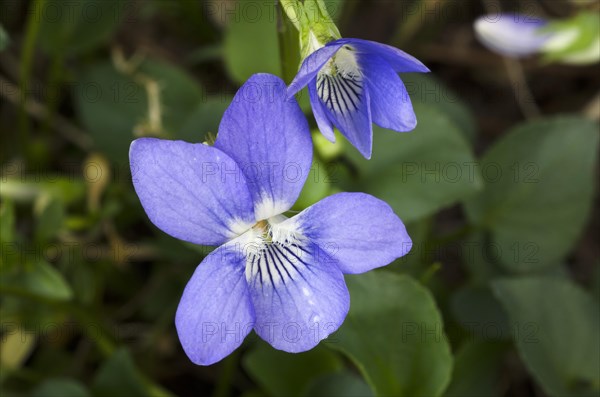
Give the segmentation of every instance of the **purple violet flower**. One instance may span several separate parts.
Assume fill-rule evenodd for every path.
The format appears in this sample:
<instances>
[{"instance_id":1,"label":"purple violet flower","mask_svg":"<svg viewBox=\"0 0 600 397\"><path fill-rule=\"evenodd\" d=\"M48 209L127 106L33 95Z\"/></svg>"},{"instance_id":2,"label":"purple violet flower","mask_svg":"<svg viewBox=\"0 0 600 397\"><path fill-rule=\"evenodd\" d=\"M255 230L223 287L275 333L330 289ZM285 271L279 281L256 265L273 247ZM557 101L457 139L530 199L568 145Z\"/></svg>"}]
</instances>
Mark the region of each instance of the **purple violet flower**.
<instances>
[{"instance_id":1,"label":"purple violet flower","mask_svg":"<svg viewBox=\"0 0 600 397\"><path fill-rule=\"evenodd\" d=\"M288 88L288 96L293 95L307 85L314 115L321 133L332 142L336 141L332 126L337 127L340 131L365 158L370 159L372 151L372 122L382 127L400 132L407 132L415 128L417 121L407 91L397 72L429 72L428 68L415 58L396 48L387 45L365 40L345 38L332 41L313 52L304 60L298 73Z\"/></svg>"},{"instance_id":2,"label":"purple violet flower","mask_svg":"<svg viewBox=\"0 0 600 397\"><path fill-rule=\"evenodd\" d=\"M534 54L542 49L552 35L542 30L549 23L541 18L518 14L505 13L503 14L492 14L479 17L474 23L474 29L478 40L489 49L499 54L510 57L522 57Z\"/></svg>"},{"instance_id":3,"label":"purple violet flower","mask_svg":"<svg viewBox=\"0 0 600 397\"><path fill-rule=\"evenodd\" d=\"M308 124L296 101L286 99L285 83L277 77L266 74L256 74L241 87L222 119L214 146L149 138L136 139L130 147L130 160L134 187L149 218L158 228L176 238L196 244L219 246L202 261L185 288L176 314L175 323L182 347L195 364L209 365L222 359L238 347L252 329L275 348L289 352L302 352L310 349L340 327L349 309L349 296L343 274L365 272L385 265L409 252L412 244L403 224L386 203L370 195L359 193L341 193L328 197L289 219L284 215L297 199L311 167L312 145Z\"/></svg>"}]
</instances>

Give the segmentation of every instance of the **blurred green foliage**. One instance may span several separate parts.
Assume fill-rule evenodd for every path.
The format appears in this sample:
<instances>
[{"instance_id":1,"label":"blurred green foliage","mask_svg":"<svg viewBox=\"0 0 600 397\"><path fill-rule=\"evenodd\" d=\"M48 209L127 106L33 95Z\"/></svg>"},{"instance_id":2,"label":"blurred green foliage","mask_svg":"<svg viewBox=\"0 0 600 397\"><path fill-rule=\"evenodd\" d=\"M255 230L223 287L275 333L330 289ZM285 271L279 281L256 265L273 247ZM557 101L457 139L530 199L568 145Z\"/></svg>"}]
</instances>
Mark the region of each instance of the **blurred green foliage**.
<instances>
[{"instance_id":1,"label":"blurred green foliage","mask_svg":"<svg viewBox=\"0 0 600 397\"><path fill-rule=\"evenodd\" d=\"M595 165L597 160L599 138L597 125L584 119L559 117L525 124L510 131L483 156L480 168L488 172L486 188L482 195L467 203L466 210L471 220L492 233L492 239L505 251L513 250L516 255L502 257L503 264L516 273L558 264L573 245L589 215L594 193Z\"/></svg>"},{"instance_id":2,"label":"blurred green foliage","mask_svg":"<svg viewBox=\"0 0 600 397\"><path fill-rule=\"evenodd\" d=\"M363 373L376 395L415 396L441 395L449 381L452 365L452 358L449 345L443 332L442 318L429 291L410 277L379 272L372 272L365 274L346 277L353 302L345 324L333 337L331 347L348 355Z\"/></svg>"},{"instance_id":3,"label":"blurred green foliage","mask_svg":"<svg viewBox=\"0 0 600 397\"><path fill-rule=\"evenodd\" d=\"M310 351L293 355L280 351L275 350L266 343L262 342L246 354L243 361L243 365L246 370L270 396L303 396L313 379L322 376L341 372L343 365L342 360L334 353L322 345Z\"/></svg>"},{"instance_id":4,"label":"blurred green foliage","mask_svg":"<svg viewBox=\"0 0 600 397\"><path fill-rule=\"evenodd\" d=\"M468 143L455 124L437 108L416 103L414 106L418 121L417 127L411 132L400 135L396 132L386 131L379 127L374 127L373 160L366 160L353 148L348 148L352 161L360 167L361 176L358 186L353 180L354 189L368 192L386 201L406 223L423 218L472 195L483 188L480 174L475 168L476 162ZM398 145L398 138L403 142Z\"/></svg>"},{"instance_id":5,"label":"blurred green foliage","mask_svg":"<svg viewBox=\"0 0 600 397\"><path fill-rule=\"evenodd\" d=\"M493 282L494 291L508 312L511 320L511 326L515 327L515 340L519 353L527 367L549 395L593 395L600 387L597 376L600 372L600 355L596 354L600 349L600 312L597 304L590 295L572 282L560 278L538 277L525 277L518 279L500 279Z\"/></svg>"},{"instance_id":6,"label":"blurred green foliage","mask_svg":"<svg viewBox=\"0 0 600 397\"><path fill-rule=\"evenodd\" d=\"M404 135L374 127L373 160L364 160L340 135L335 146L316 136L314 165L294 212L338 191L364 191L386 200L406 223L415 244L411 254L386 268L347 278L352 306L344 325L314 350L297 355L280 352L251 336L238 352L210 368L195 367L180 349L173 323L176 306L191 272L213 248L183 243L161 233L147 219L132 188L127 155L130 142L141 135L198 142L214 140L220 120L238 86L254 73L290 74L280 43L289 43L277 9L265 2L231 2L90 0L3 2L0 17L0 52L3 84L0 201L0 393L4 396L210 395L279 396L501 396L513 393L524 378L551 396L598 396L600 392L599 327L600 272L598 258L591 264L572 253L581 243L597 195L598 126L565 102L558 110L572 113L530 121L508 120L512 128L490 139L473 104L447 87L448 76L402 74L418 117L418 127ZM363 16L364 2L325 2L343 32ZM446 26L427 25L413 47L426 47ZM594 280L586 284L572 269L593 268ZM306 91L298 98L314 128ZM465 24L478 14L467 7ZM14 95L19 88L31 102ZM483 81L489 71L475 70ZM444 72L439 61L431 69Z\"/></svg>"}]
</instances>

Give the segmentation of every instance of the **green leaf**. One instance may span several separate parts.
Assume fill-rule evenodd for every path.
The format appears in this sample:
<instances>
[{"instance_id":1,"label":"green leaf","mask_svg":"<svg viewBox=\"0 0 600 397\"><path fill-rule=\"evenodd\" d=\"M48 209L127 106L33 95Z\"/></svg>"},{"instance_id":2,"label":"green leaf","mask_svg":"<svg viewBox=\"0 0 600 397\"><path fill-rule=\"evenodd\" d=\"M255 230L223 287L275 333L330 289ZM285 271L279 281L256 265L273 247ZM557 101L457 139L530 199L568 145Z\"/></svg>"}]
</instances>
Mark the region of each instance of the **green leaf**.
<instances>
[{"instance_id":1,"label":"green leaf","mask_svg":"<svg viewBox=\"0 0 600 397\"><path fill-rule=\"evenodd\" d=\"M491 231L492 241L502 254L498 257L508 270L515 272L526 272L557 264L569 251L578 237L587 220L593 197L598 143L598 125L585 119L573 117L557 117L549 119L531 122L520 126L511 131L492 147L481 160L481 169L485 182L485 190L479 195L468 200L464 207L472 221Z\"/></svg>"},{"instance_id":2,"label":"green leaf","mask_svg":"<svg viewBox=\"0 0 600 397\"><path fill-rule=\"evenodd\" d=\"M482 286L466 286L459 289L451 296L450 302L453 316L461 325L473 335L486 340L501 339L505 339L510 337L510 331L508 317L503 307L493 294L491 290L488 286L480 285Z\"/></svg>"},{"instance_id":3,"label":"green leaf","mask_svg":"<svg viewBox=\"0 0 600 397\"><path fill-rule=\"evenodd\" d=\"M492 342L477 340L465 343L458 352L455 358L455 364L452 377L452 382L444 394L445 397L499 397L504 395L503 376L504 359L507 351L507 344L498 342Z\"/></svg>"},{"instance_id":4,"label":"green leaf","mask_svg":"<svg viewBox=\"0 0 600 397\"><path fill-rule=\"evenodd\" d=\"M76 380L67 378L53 378L45 381L33 390L30 397L51 397L55 396L68 397L88 397L90 394L83 384L82 384Z\"/></svg>"},{"instance_id":5,"label":"green leaf","mask_svg":"<svg viewBox=\"0 0 600 397\"><path fill-rule=\"evenodd\" d=\"M301 396L311 380L317 376L340 371L342 364L340 358L333 352L321 346L307 352L296 354L291 354L274 349L266 343L262 343L246 354L243 360L243 366L250 376L272 396Z\"/></svg>"},{"instance_id":6,"label":"green leaf","mask_svg":"<svg viewBox=\"0 0 600 397\"><path fill-rule=\"evenodd\" d=\"M596 264L595 269L593 273L592 286L592 292L595 298L596 302L600 304L600 265Z\"/></svg>"},{"instance_id":7,"label":"green leaf","mask_svg":"<svg viewBox=\"0 0 600 397\"><path fill-rule=\"evenodd\" d=\"M125 348L121 348L113 353L109 359L103 363L95 377L92 386L92 391L93 395L98 397L105 396L145 396L149 394L143 377L136 367L134 362L129 353Z\"/></svg>"},{"instance_id":8,"label":"green leaf","mask_svg":"<svg viewBox=\"0 0 600 397\"><path fill-rule=\"evenodd\" d=\"M35 347L36 337L30 332L26 332L14 322L4 320L3 324L3 333L0 339L0 383L8 371L20 368L27 359Z\"/></svg>"},{"instance_id":9,"label":"green leaf","mask_svg":"<svg viewBox=\"0 0 600 397\"><path fill-rule=\"evenodd\" d=\"M142 135L156 135L166 138L184 137L178 134L204 98L201 86L183 71L176 67L160 61L147 60L137 69L129 74L120 73L108 62L93 65L82 72L75 93L79 117L94 140L96 146L112 160L121 164L127 164L129 147L132 140ZM146 86L140 83L152 81L158 84L159 114L160 125L154 125L151 121L149 100Z\"/></svg>"},{"instance_id":10,"label":"green leaf","mask_svg":"<svg viewBox=\"0 0 600 397\"><path fill-rule=\"evenodd\" d=\"M65 215L65 209L63 203L58 199L47 194L39 196L35 203L34 210L37 220L35 235L35 240L40 243L46 242L53 238L62 228Z\"/></svg>"},{"instance_id":11,"label":"green leaf","mask_svg":"<svg viewBox=\"0 0 600 397\"><path fill-rule=\"evenodd\" d=\"M4 200L0 203L0 244L10 243L15 241L15 208L14 203L8 199Z\"/></svg>"},{"instance_id":12,"label":"green leaf","mask_svg":"<svg viewBox=\"0 0 600 397\"><path fill-rule=\"evenodd\" d=\"M11 42L7 32L6 31L2 25L1 23L0 26L0 52L1 52L7 48Z\"/></svg>"},{"instance_id":13,"label":"green leaf","mask_svg":"<svg viewBox=\"0 0 600 397\"><path fill-rule=\"evenodd\" d=\"M359 186L352 190L363 190L389 203L404 222L410 222L434 213L441 209L469 196L478 191L482 183L480 176L475 167L475 160L467 142L452 121L444 114L436 109L415 103L415 109L419 123L416 129L409 133L397 133L374 126L373 158L367 161L353 148L348 148L348 153L361 172Z\"/></svg>"},{"instance_id":14,"label":"green leaf","mask_svg":"<svg viewBox=\"0 0 600 397\"><path fill-rule=\"evenodd\" d=\"M125 75L118 72L111 63L107 62L93 65L82 72L79 78L79 84L75 92L77 110L80 119L94 140L96 146L112 160L126 165L130 142L135 138L133 133L136 125L145 119L147 104L147 98L144 88Z\"/></svg>"},{"instance_id":15,"label":"green leaf","mask_svg":"<svg viewBox=\"0 0 600 397\"><path fill-rule=\"evenodd\" d=\"M33 258L36 260L28 266L23 266L19 268L13 266L11 271L1 276L0 281L0 286L12 289L22 290L32 294L57 300L70 300L73 295L72 290L60 272L41 258ZM23 252L11 259L22 260ZM41 251L37 255L42 256Z\"/></svg>"},{"instance_id":16,"label":"green leaf","mask_svg":"<svg viewBox=\"0 0 600 397\"><path fill-rule=\"evenodd\" d=\"M277 24L275 8L270 2L257 2L249 0L239 0L239 4L232 13L228 15L228 23L224 39L224 47L225 65L232 79L240 84L244 83L250 76L256 73L269 73L281 76L282 72L281 67L277 34Z\"/></svg>"},{"instance_id":17,"label":"green leaf","mask_svg":"<svg viewBox=\"0 0 600 397\"><path fill-rule=\"evenodd\" d=\"M219 125L223 115L233 98L232 96L218 97L210 98L198 104L195 109L186 120L181 128L178 132L177 137L186 141L195 143L205 141L209 134L214 138L217 134Z\"/></svg>"},{"instance_id":18,"label":"green leaf","mask_svg":"<svg viewBox=\"0 0 600 397\"><path fill-rule=\"evenodd\" d=\"M405 85L413 104L420 104L435 108L444 114L449 118L468 141L472 143L475 139L476 135L476 127L474 118L468 106L460 99L458 95L433 75L420 73L403 73L400 76ZM417 121L421 122L421 118Z\"/></svg>"},{"instance_id":19,"label":"green leaf","mask_svg":"<svg viewBox=\"0 0 600 397\"><path fill-rule=\"evenodd\" d=\"M102 44L106 43L119 24L124 12L125 1L119 0L81 0L77 1L47 0L36 17L41 20L39 39L41 47L48 53L61 53L65 52L73 55L88 51Z\"/></svg>"},{"instance_id":20,"label":"green leaf","mask_svg":"<svg viewBox=\"0 0 600 397\"><path fill-rule=\"evenodd\" d=\"M485 284L492 279L506 274L498 263L501 253L497 246L491 243L488 233L479 232L473 234L461 244L462 252L462 262L470 277L471 282L475 284Z\"/></svg>"},{"instance_id":21,"label":"green leaf","mask_svg":"<svg viewBox=\"0 0 600 397\"><path fill-rule=\"evenodd\" d=\"M552 396L584 396L597 395L600 390L600 311L597 303L583 289L571 282L563 279L538 277L528 277L519 279L504 279L493 282L494 291L508 313L515 336L515 342L522 360L546 393Z\"/></svg>"},{"instance_id":22,"label":"green leaf","mask_svg":"<svg viewBox=\"0 0 600 397\"><path fill-rule=\"evenodd\" d=\"M339 331L326 340L328 346L343 352L356 364L377 395L382 396L414 397L425 396L440 396L450 380L452 361L450 349L443 331L443 321L430 292L411 278L384 271L372 271L364 274L346 277L352 301L349 314Z\"/></svg>"},{"instance_id":23,"label":"green leaf","mask_svg":"<svg viewBox=\"0 0 600 397\"><path fill-rule=\"evenodd\" d=\"M187 72L175 65L162 61L149 59L142 63L136 75L144 75L157 82L159 87L161 108L165 133L170 137L179 138L180 128L184 125L185 121L196 109L199 103L206 103L206 98L203 87L191 76Z\"/></svg>"},{"instance_id":24,"label":"green leaf","mask_svg":"<svg viewBox=\"0 0 600 397\"><path fill-rule=\"evenodd\" d=\"M373 397L373 392L365 381L356 375L348 371L326 375L314 378L306 390L303 394L304 397L320 397L324 396L333 397Z\"/></svg>"},{"instance_id":25,"label":"green leaf","mask_svg":"<svg viewBox=\"0 0 600 397\"><path fill-rule=\"evenodd\" d=\"M393 262L387 269L411 276L417 279L422 277L427 268L432 265L430 257L433 251L429 244L429 240L432 226L432 218L424 218L417 221L406 224L407 231L413 243L412 247L409 253Z\"/></svg>"}]
</instances>

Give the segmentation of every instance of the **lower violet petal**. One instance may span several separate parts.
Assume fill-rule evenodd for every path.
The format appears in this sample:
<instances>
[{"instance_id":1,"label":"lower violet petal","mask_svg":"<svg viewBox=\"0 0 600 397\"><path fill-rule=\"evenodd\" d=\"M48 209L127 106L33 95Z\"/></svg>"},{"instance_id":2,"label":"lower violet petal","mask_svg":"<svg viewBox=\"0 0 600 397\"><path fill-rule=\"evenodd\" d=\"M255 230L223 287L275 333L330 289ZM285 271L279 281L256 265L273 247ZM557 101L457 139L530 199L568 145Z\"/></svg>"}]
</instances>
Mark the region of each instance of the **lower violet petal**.
<instances>
[{"instance_id":1,"label":"lower violet petal","mask_svg":"<svg viewBox=\"0 0 600 397\"><path fill-rule=\"evenodd\" d=\"M372 122L371 117L369 92L364 85L364 81L344 78L340 75L336 76L330 76L322 73L317 80L317 91L323 107L326 111L329 118L340 131L363 156L368 159L371 157L372 145Z\"/></svg>"},{"instance_id":2,"label":"lower violet petal","mask_svg":"<svg viewBox=\"0 0 600 397\"><path fill-rule=\"evenodd\" d=\"M245 257L239 249L235 249L229 244L219 248L207 256L197 268L185 289L177 310L175 322L180 341L188 357L195 363L201 365L208 365L218 362L239 347L254 325L254 313L244 273Z\"/></svg>"},{"instance_id":3,"label":"lower violet petal","mask_svg":"<svg viewBox=\"0 0 600 397\"><path fill-rule=\"evenodd\" d=\"M256 315L255 331L258 335L277 349L295 353L309 350L338 329L343 322L349 309L349 294L342 274L338 268L335 260L313 244L304 241L293 244L272 243L264 246L262 250L248 257L247 279Z\"/></svg>"}]
</instances>

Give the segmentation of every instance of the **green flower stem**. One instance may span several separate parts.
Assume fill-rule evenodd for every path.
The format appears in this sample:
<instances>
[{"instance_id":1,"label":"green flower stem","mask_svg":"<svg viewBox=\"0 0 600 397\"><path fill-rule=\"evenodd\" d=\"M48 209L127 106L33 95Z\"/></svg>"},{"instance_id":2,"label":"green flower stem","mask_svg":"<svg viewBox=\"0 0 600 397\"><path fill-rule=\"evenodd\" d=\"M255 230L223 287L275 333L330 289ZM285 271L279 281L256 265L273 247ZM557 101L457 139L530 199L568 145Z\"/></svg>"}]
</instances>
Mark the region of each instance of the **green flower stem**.
<instances>
[{"instance_id":1,"label":"green flower stem","mask_svg":"<svg viewBox=\"0 0 600 397\"><path fill-rule=\"evenodd\" d=\"M430 266L428 267L422 275L421 275L419 280L421 284L426 285L428 284L438 271L442 268L442 264L439 262L435 262Z\"/></svg>"},{"instance_id":2,"label":"green flower stem","mask_svg":"<svg viewBox=\"0 0 600 397\"><path fill-rule=\"evenodd\" d=\"M290 19L283 11L281 5L278 4L277 23L279 50L282 72L282 77L286 84L290 84L297 73L300 61L300 50L298 32Z\"/></svg>"},{"instance_id":3,"label":"green flower stem","mask_svg":"<svg viewBox=\"0 0 600 397\"><path fill-rule=\"evenodd\" d=\"M300 17L298 14L302 9L302 3L296 0L279 0L278 4L278 8L281 8L286 15L295 28L298 32L301 28L300 23Z\"/></svg>"},{"instance_id":4,"label":"green flower stem","mask_svg":"<svg viewBox=\"0 0 600 397\"><path fill-rule=\"evenodd\" d=\"M20 73L19 86L22 93L18 119L22 150L24 155L28 157L28 142L29 138L30 122L25 106L28 95L28 87L31 77L33 65L34 53L36 43L41 24L41 12L46 0L35 0L28 18L20 66Z\"/></svg>"}]
</instances>

